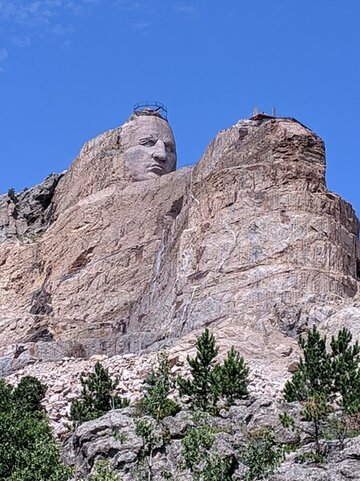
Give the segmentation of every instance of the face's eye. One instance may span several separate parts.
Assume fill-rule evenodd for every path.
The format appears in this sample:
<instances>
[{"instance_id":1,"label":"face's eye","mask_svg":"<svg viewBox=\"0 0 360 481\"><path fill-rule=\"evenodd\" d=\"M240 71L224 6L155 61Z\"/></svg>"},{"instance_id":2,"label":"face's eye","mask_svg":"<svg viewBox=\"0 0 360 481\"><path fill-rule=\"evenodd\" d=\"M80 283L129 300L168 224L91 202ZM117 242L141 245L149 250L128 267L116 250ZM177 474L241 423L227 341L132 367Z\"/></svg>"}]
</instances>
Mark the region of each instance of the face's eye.
<instances>
[{"instance_id":1,"label":"face's eye","mask_svg":"<svg viewBox=\"0 0 360 481\"><path fill-rule=\"evenodd\" d=\"M149 146L154 146L156 142L156 140L150 137L146 138L140 139L139 143L140 145Z\"/></svg>"},{"instance_id":2,"label":"face's eye","mask_svg":"<svg viewBox=\"0 0 360 481\"><path fill-rule=\"evenodd\" d=\"M176 149L175 150L175 145L172 143L170 142L165 144L166 151L171 153L175 153Z\"/></svg>"}]
</instances>

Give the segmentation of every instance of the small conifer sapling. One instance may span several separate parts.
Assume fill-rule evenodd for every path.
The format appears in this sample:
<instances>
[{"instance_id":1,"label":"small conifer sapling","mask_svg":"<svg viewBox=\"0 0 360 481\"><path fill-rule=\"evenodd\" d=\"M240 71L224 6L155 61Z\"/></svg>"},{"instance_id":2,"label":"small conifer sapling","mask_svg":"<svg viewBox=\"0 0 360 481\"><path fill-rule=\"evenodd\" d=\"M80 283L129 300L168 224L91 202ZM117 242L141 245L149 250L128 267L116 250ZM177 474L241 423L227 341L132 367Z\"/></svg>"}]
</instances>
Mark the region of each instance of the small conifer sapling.
<instances>
[{"instance_id":1,"label":"small conifer sapling","mask_svg":"<svg viewBox=\"0 0 360 481\"><path fill-rule=\"evenodd\" d=\"M147 414L151 415L155 420L159 421L168 416L173 416L180 410L180 406L176 402L169 398L170 390L173 383L169 366L168 356L165 354L160 354L158 358L158 366L149 373L144 382L143 388L144 392L144 396L140 403L140 408Z\"/></svg>"},{"instance_id":2,"label":"small conifer sapling","mask_svg":"<svg viewBox=\"0 0 360 481\"><path fill-rule=\"evenodd\" d=\"M189 396L193 407L205 411L209 411L214 408L219 397L219 386L217 380L217 373L214 368L215 364L215 359L218 353L218 348L216 344L214 335L207 328L198 338L196 342L196 348L197 352L194 358L188 356L187 360L190 367L191 379L178 378L179 392L181 396Z\"/></svg>"},{"instance_id":3,"label":"small conifer sapling","mask_svg":"<svg viewBox=\"0 0 360 481\"><path fill-rule=\"evenodd\" d=\"M118 383L112 379L107 369L97 362L94 368L94 372L87 375L83 373L81 376L82 391L81 398L74 401L71 406L70 414L74 421L78 424L94 419L101 416L112 409L122 408L128 405L128 401L114 394L116 388Z\"/></svg>"},{"instance_id":4,"label":"small conifer sapling","mask_svg":"<svg viewBox=\"0 0 360 481\"><path fill-rule=\"evenodd\" d=\"M360 412L360 345L356 342L352 344L352 335L345 327L338 332L337 337L333 336L330 345L330 352L326 348L326 337L322 337L315 326L308 334L306 339L300 338L299 344L303 352L303 356L300 360L298 371L293 375L292 379L285 384L284 393L285 400L289 402L297 401L302 404L302 415L304 420L312 423L317 457L323 454L320 441L330 413L334 413L331 421L333 425L337 425L339 434L338 439L342 447L344 443L349 417ZM286 414L282 414L280 418L284 426L296 429L295 422Z\"/></svg>"},{"instance_id":5,"label":"small conifer sapling","mask_svg":"<svg viewBox=\"0 0 360 481\"><path fill-rule=\"evenodd\" d=\"M236 399L246 398L248 395L248 390L247 390L249 370L245 363L244 358L240 356L239 352L232 347L230 351L228 351L227 355L222 365L220 365L218 370L220 389L221 397L225 398L227 405L232 405Z\"/></svg>"}]
</instances>

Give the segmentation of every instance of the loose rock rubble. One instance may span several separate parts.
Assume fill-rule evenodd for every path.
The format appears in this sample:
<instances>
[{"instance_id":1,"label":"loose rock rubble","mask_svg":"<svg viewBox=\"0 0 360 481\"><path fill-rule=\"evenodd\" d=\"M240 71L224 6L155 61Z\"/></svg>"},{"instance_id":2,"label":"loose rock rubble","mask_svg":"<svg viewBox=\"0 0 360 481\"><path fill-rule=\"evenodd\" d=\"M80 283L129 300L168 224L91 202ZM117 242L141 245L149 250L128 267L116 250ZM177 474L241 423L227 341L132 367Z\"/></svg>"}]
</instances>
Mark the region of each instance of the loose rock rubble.
<instances>
[{"instance_id":1,"label":"loose rock rubble","mask_svg":"<svg viewBox=\"0 0 360 481\"><path fill-rule=\"evenodd\" d=\"M108 357L104 355L94 355L88 360L81 360L68 358L58 362L40 363L28 366L5 378L14 385L25 375L34 376L49 387L44 400L44 406L49 416L56 437L62 438L68 433L72 426L72 422L70 418L70 406L72 401L80 397L81 391L80 377L82 373L88 373L92 371L97 361L107 368L114 379L118 379L117 393L129 400L132 405L141 397L143 381L152 368L157 365L158 353L149 354L127 354L119 356ZM250 383L249 390L254 396L267 397L274 399L280 398L284 380L275 380L271 384L261 368L257 369L254 365L250 373ZM193 354L194 350L183 344L183 351L179 353L179 346L175 349L168 351L172 376L186 376L189 372L186 359L186 352ZM222 348L219 360L224 356L225 352ZM193 340L188 342L193 344Z\"/></svg>"},{"instance_id":2,"label":"loose rock rubble","mask_svg":"<svg viewBox=\"0 0 360 481\"><path fill-rule=\"evenodd\" d=\"M144 358L134 354L123 355L110 358L104 355L96 355L88 360L81 360L68 358L58 362L43 363L27 367L6 378L8 382L16 384L24 375L35 376L48 387L44 402L44 406L48 414L56 436L61 437L69 432L72 425L69 415L71 402L80 396L81 392L80 377L82 373L90 373L98 360L109 370L109 372L119 380L117 391L119 395L123 396L132 402L140 398L142 382L156 361L156 354Z\"/></svg>"}]
</instances>

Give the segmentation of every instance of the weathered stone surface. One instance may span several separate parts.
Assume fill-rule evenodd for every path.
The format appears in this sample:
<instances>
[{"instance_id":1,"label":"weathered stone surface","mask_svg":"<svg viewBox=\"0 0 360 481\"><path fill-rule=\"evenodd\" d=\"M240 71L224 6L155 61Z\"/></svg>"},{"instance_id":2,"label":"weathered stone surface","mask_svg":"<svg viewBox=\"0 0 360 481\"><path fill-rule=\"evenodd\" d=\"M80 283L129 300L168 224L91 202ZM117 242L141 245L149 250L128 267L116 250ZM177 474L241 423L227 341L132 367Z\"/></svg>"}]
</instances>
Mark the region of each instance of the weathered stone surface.
<instances>
[{"instance_id":1,"label":"weathered stone surface","mask_svg":"<svg viewBox=\"0 0 360 481\"><path fill-rule=\"evenodd\" d=\"M350 205L326 189L324 146L318 136L293 119L244 120L217 135L196 167L171 172L176 162L172 134L164 119L148 117L133 120L86 143L69 170L59 176L51 175L42 184L14 196L0 195L0 373L15 383L25 374L36 375L50 387L44 403L56 435L62 439L68 434L70 402L80 394L79 373L91 370L98 359L119 377L118 393L133 401L140 397L142 381L156 361L156 350L167 348L173 374L186 375L186 354L193 354L196 336L210 324L220 347L220 359L233 344L250 364L250 400L223 412L215 422L221 434L215 448L222 453L232 452L231 441L242 441L243 425L249 430L272 423L283 443L291 441L277 423L283 384L297 368L298 355L297 336L315 324L329 337L345 325L360 339L359 246L358 237L359 223ZM88 475L97 457L106 456L132 480L131 470L141 445L128 412L113 412L79 429L71 439L72 458L80 473ZM335 453L326 467L298 465L291 458L271 481L359 479L359 439L349 442L343 453ZM175 467L180 451L180 440L191 422L183 412L167 422L172 441L171 446L162 446L153 460L156 476ZM114 427L126 431L129 443L122 443L111 434ZM188 480L187 473L177 473L177 480Z\"/></svg>"},{"instance_id":2,"label":"weathered stone surface","mask_svg":"<svg viewBox=\"0 0 360 481\"><path fill-rule=\"evenodd\" d=\"M147 461L142 465L142 457L143 439L135 434L135 424L131 410L122 410L109 413L96 420L85 423L79 428L75 432L68 440L65 449L67 460L75 466L77 476L89 476L97 459L108 459L115 470L120 473L123 481L130 481L139 478L149 479L140 476L143 467L147 468ZM182 412L174 418L170 417L164 420L164 425L168 430L165 439L162 435L162 426L155 426L153 433L158 439L152 457L152 480L157 481L164 481L164 472L172 473L177 481L187 481L192 479L187 470L181 468L180 458L181 450L181 441L186 433L186 429L194 425L189 412ZM233 437L224 431L230 427L229 422L217 426L218 433L211 451L230 456L233 450L232 445ZM180 425L185 425L184 429L178 429ZM145 416L142 420L149 420Z\"/></svg>"},{"instance_id":3,"label":"weathered stone surface","mask_svg":"<svg viewBox=\"0 0 360 481\"><path fill-rule=\"evenodd\" d=\"M35 241L49 226L52 220L53 206L52 202L54 193L57 185L63 174L50 174L42 183L30 189L26 189L17 194L10 189L8 194L0 196L0 243L9 240L18 240L25 243Z\"/></svg>"},{"instance_id":4,"label":"weathered stone surface","mask_svg":"<svg viewBox=\"0 0 360 481\"><path fill-rule=\"evenodd\" d=\"M107 414L96 420L84 424L77 429L76 433L72 436L68 442L68 452L69 460L74 459L76 464L78 475L88 475L95 463L96 459L103 458L115 458L114 462L123 466L127 464L130 468L136 460L143 443L140 437L135 434L135 429L134 420L124 409L124 412L114 411Z\"/></svg>"},{"instance_id":5,"label":"weathered stone surface","mask_svg":"<svg viewBox=\"0 0 360 481\"><path fill-rule=\"evenodd\" d=\"M65 446L66 459L76 467L77 476L86 476L90 474L97 459L108 459L113 467L125 481L137 479L136 474L141 467L141 449L143 445L142 439L135 434L134 412L130 409L120 411L113 411L98 419L84 424L70 437ZM269 400L261 402L268 410L259 411L260 400L251 399L230 408L225 417L208 417L207 424L212 427L215 439L210 452L224 456L234 456L234 479L243 479L248 468L242 464L240 451L246 448L249 438L249 433L256 431L263 426L275 426L277 442L288 443L297 441L284 435L278 421L279 406ZM299 455L312 448L308 445L289 455L283 464L277 468L275 473L267 478L270 481L297 481L302 480L343 481L360 479L360 437L346 440L344 449L333 443L325 463L300 463ZM191 413L185 410L172 417L166 418L163 423L167 432L166 438L154 451L152 475L155 481L163 481L163 471L171 472L177 481L186 481L192 479L188 470L182 467L181 459L182 441L188 431L194 424ZM277 420L273 419L272 413L276 413ZM254 414L258 417L254 425Z\"/></svg>"},{"instance_id":6,"label":"weathered stone surface","mask_svg":"<svg viewBox=\"0 0 360 481\"><path fill-rule=\"evenodd\" d=\"M344 449L340 451L336 450L331 454L325 463L321 464L304 464L294 463L294 455L279 468L276 473L268 478L268 481L346 481L350 480L355 481L360 481L360 437L348 441Z\"/></svg>"},{"instance_id":7,"label":"weathered stone surface","mask_svg":"<svg viewBox=\"0 0 360 481\"><path fill-rule=\"evenodd\" d=\"M133 184L127 164L126 124L87 143L70 169L61 179L48 208L54 221L42 236L31 239L15 238L9 226L1 230L8 241L0 244L0 369L3 374L35 361L60 360L64 357L84 357L104 353L110 355L173 344L175 339L211 323L225 343L243 343L240 338L247 335L250 357L262 356L269 337L277 338L284 333L284 351L292 352L296 343L290 340L312 323L321 324L330 333L351 311L352 327L357 331L360 325L357 269L358 221L350 205L327 191L324 178L325 164L323 143L314 133L292 119L272 119L264 121L245 120L218 134L197 166ZM2 219L9 209L9 201L3 197Z\"/></svg>"}]
</instances>

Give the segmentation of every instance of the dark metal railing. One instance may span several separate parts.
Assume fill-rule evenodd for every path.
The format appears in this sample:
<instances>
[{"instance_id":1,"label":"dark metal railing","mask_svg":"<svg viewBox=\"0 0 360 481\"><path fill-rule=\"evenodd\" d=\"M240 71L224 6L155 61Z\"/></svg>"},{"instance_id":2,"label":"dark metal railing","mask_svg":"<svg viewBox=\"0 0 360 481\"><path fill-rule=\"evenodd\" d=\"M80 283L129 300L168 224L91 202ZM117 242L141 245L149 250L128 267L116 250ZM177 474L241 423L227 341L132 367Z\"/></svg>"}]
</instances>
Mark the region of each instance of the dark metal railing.
<instances>
[{"instance_id":1,"label":"dark metal railing","mask_svg":"<svg viewBox=\"0 0 360 481\"><path fill-rule=\"evenodd\" d=\"M166 120L167 120L167 109L165 105L160 102L156 101L143 101L135 104L133 108L134 113L138 114L139 115L143 114L158 115Z\"/></svg>"}]
</instances>

